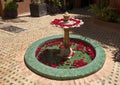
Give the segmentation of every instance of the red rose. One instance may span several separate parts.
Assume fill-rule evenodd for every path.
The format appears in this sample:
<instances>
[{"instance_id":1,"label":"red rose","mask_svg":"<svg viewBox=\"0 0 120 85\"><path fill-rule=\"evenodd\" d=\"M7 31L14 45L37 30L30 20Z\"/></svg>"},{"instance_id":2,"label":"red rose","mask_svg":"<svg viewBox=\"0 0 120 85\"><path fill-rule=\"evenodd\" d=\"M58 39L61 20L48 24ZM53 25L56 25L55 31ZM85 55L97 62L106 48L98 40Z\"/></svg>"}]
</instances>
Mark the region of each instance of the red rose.
<instances>
[{"instance_id":1,"label":"red rose","mask_svg":"<svg viewBox=\"0 0 120 85\"><path fill-rule=\"evenodd\" d=\"M41 47L38 47L36 51L36 55L38 55L41 50Z\"/></svg>"},{"instance_id":2,"label":"red rose","mask_svg":"<svg viewBox=\"0 0 120 85\"><path fill-rule=\"evenodd\" d=\"M60 48L64 48L64 45L62 44L58 47Z\"/></svg>"},{"instance_id":3,"label":"red rose","mask_svg":"<svg viewBox=\"0 0 120 85\"><path fill-rule=\"evenodd\" d=\"M51 67L56 68L56 64L51 64Z\"/></svg>"}]
</instances>

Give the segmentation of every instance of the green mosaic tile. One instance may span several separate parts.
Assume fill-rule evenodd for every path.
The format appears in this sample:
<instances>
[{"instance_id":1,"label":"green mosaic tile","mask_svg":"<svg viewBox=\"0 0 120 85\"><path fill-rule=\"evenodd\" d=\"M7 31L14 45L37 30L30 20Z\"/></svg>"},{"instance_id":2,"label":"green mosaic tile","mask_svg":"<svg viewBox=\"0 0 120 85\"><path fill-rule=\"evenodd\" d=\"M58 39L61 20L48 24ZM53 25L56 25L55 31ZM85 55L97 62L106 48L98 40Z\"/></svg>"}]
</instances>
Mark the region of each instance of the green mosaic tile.
<instances>
[{"instance_id":1,"label":"green mosaic tile","mask_svg":"<svg viewBox=\"0 0 120 85\"><path fill-rule=\"evenodd\" d=\"M16 81L19 79L14 79Z\"/></svg>"},{"instance_id":2,"label":"green mosaic tile","mask_svg":"<svg viewBox=\"0 0 120 85\"><path fill-rule=\"evenodd\" d=\"M64 37L60 35L61 36L56 36L48 37L44 39L39 40L32 44L27 50L25 54L25 61L28 67L35 72L37 72L37 73L47 77L47 76L51 78L58 79L72 79L89 75L92 73L96 72L97 71L103 66L105 59L105 53L102 47L101 48L99 44L95 49L96 51L96 57L94 61L95 62L92 62L86 66L82 68L85 68L83 69L77 69L71 70L74 72L70 74L68 71L71 69L67 70L63 70L62 68L63 71L56 69L54 69L39 63L35 58L35 52L38 46L48 40L56 39ZM70 38L81 39L81 37L72 35L69 35L72 37ZM91 41L90 44L94 47L98 44L96 43L92 43L92 40L89 41ZM91 68L90 72L89 70L88 72L88 68ZM85 38L83 39L82 37L83 41Z\"/></svg>"},{"instance_id":3,"label":"green mosaic tile","mask_svg":"<svg viewBox=\"0 0 120 85\"><path fill-rule=\"evenodd\" d=\"M112 78L108 78L111 80L112 80Z\"/></svg>"},{"instance_id":4,"label":"green mosaic tile","mask_svg":"<svg viewBox=\"0 0 120 85\"><path fill-rule=\"evenodd\" d=\"M11 75L7 76L10 77L11 77Z\"/></svg>"},{"instance_id":5,"label":"green mosaic tile","mask_svg":"<svg viewBox=\"0 0 120 85\"><path fill-rule=\"evenodd\" d=\"M28 81L28 79L25 80Z\"/></svg>"},{"instance_id":6,"label":"green mosaic tile","mask_svg":"<svg viewBox=\"0 0 120 85\"><path fill-rule=\"evenodd\" d=\"M25 80L24 76L22 79Z\"/></svg>"},{"instance_id":7,"label":"green mosaic tile","mask_svg":"<svg viewBox=\"0 0 120 85\"><path fill-rule=\"evenodd\" d=\"M15 76L18 76L18 74L15 74Z\"/></svg>"},{"instance_id":8,"label":"green mosaic tile","mask_svg":"<svg viewBox=\"0 0 120 85\"><path fill-rule=\"evenodd\" d=\"M5 77L7 74L4 74Z\"/></svg>"},{"instance_id":9,"label":"green mosaic tile","mask_svg":"<svg viewBox=\"0 0 120 85\"><path fill-rule=\"evenodd\" d=\"M15 72L11 73L14 74L15 74Z\"/></svg>"},{"instance_id":10,"label":"green mosaic tile","mask_svg":"<svg viewBox=\"0 0 120 85\"><path fill-rule=\"evenodd\" d=\"M8 71L11 73L12 71L13 70Z\"/></svg>"},{"instance_id":11,"label":"green mosaic tile","mask_svg":"<svg viewBox=\"0 0 120 85\"><path fill-rule=\"evenodd\" d=\"M11 77L11 79L15 79L15 77Z\"/></svg>"},{"instance_id":12,"label":"green mosaic tile","mask_svg":"<svg viewBox=\"0 0 120 85\"><path fill-rule=\"evenodd\" d=\"M119 70L115 71L118 72L119 72Z\"/></svg>"},{"instance_id":13,"label":"green mosaic tile","mask_svg":"<svg viewBox=\"0 0 120 85\"><path fill-rule=\"evenodd\" d=\"M102 85L105 85L105 80L102 80Z\"/></svg>"},{"instance_id":14,"label":"green mosaic tile","mask_svg":"<svg viewBox=\"0 0 120 85\"><path fill-rule=\"evenodd\" d=\"M2 79L5 81L6 79L7 78Z\"/></svg>"},{"instance_id":15,"label":"green mosaic tile","mask_svg":"<svg viewBox=\"0 0 120 85\"><path fill-rule=\"evenodd\" d=\"M21 81L18 81L18 83L21 83Z\"/></svg>"},{"instance_id":16,"label":"green mosaic tile","mask_svg":"<svg viewBox=\"0 0 120 85\"><path fill-rule=\"evenodd\" d=\"M115 78L118 79L117 75Z\"/></svg>"},{"instance_id":17,"label":"green mosaic tile","mask_svg":"<svg viewBox=\"0 0 120 85\"><path fill-rule=\"evenodd\" d=\"M11 81L8 80L5 82L9 83Z\"/></svg>"},{"instance_id":18,"label":"green mosaic tile","mask_svg":"<svg viewBox=\"0 0 120 85\"><path fill-rule=\"evenodd\" d=\"M117 70L120 70L119 66L118 68L117 66Z\"/></svg>"},{"instance_id":19,"label":"green mosaic tile","mask_svg":"<svg viewBox=\"0 0 120 85\"><path fill-rule=\"evenodd\" d=\"M110 81L107 83L111 84L113 82Z\"/></svg>"},{"instance_id":20,"label":"green mosaic tile","mask_svg":"<svg viewBox=\"0 0 120 85\"><path fill-rule=\"evenodd\" d=\"M98 82L97 80L97 84L100 84L99 80Z\"/></svg>"},{"instance_id":21,"label":"green mosaic tile","mask_svg":"<svg viewBox=\"0 0 120 85\"><path fill-rule=\"evenodd\" d=\"M119 85L115 83L114 83L114 85Z\"/></svg>"},{"instance_id":22,"label":"green mosaic tile","mask_svg":"<svg viewBox=\"0 0 120 85\"><path fill-rule=\"evenodd\" d=\"M113 74L113 72L110 73Z\"/></svg>"},{"instance_id":23,"label":"green mosaic tile","mask_svg":"<svg viewBox=\"0 0 120 85\"><path fill-rule=\"evenodd\" d=\"M33 83L31 80L30 83Z\"/></svg>"},{"instance_id":24,"label":"green mosaic tile","mask_svg":"<svg viewBox=\"0 0 120 85\"><path fill-rule=\"evenodd\" d=\"M19 76L20 79L22 76Z\"/></svg>"},{"instance_id":25,"label":"green mosaic tile","mask_svg":"<svg viewBox=\"0 0 120 85\"><path fill-rule=\"evenodd\" d=\"M10 83L10 85L13 85L13 83Z\"/></svg>"},{"instance_id":26,"label":"green mosaic tile","mask_svg":"<svg viewBox=\"0 0 120 85\"><path fill-rule=\"evenodd\" d=\"M25 85L23 82L21 85Z\"/></svg>"},{"instance_id":27,"label":"green mosaic tile","mask_svg":"<svg viewBox=\"0 0 120 85\"><path fill-rule=\"evenodd\" d=\"M118 82L118 80L113 80L116 82Z\"/></svg>"},{"instance_id":28,"label":"green mosaic tile","mask_svg":"<svg viewBox=\"0 0 120 85\"><path fill-rule=\"evenodd\" d=\"M7 66L7 64L4 65Z\"/></svg>"}]
</instances>

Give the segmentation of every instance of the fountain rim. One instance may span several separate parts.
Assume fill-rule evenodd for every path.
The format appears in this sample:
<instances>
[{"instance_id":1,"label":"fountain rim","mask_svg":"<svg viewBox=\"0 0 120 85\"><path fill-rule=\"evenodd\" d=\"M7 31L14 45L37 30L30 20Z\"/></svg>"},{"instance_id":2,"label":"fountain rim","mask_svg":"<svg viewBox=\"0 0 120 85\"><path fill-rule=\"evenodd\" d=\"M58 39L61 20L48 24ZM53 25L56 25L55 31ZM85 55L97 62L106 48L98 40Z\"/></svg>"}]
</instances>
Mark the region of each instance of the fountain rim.
<instances>
[{"instance_id":1,"label":"fountain rim","mask_svg":"<svg viewBox=\"0 0 120 85\"><path fill-rule=\"evenodd\" d=\"M96 55L95 59L92 62L85 66L80 68L70 69L59 69L50 67L41 63L36 59L35 54L36 50L38 47L39 46L47 41L55 40L58 39L63 38L63 35L55 35L51 36L41 39L38 40L29 46L25 54L24 59L26 65L29 69L37 74L51 79L62 80L74 79L84 77L94 73L101 69L104 64L105 60L105 52L104 50L96 41L89 38L78 35L70 35L70 38L77 39L79 39L89 44L94 48Z\"/></svg>"}]
</instances>

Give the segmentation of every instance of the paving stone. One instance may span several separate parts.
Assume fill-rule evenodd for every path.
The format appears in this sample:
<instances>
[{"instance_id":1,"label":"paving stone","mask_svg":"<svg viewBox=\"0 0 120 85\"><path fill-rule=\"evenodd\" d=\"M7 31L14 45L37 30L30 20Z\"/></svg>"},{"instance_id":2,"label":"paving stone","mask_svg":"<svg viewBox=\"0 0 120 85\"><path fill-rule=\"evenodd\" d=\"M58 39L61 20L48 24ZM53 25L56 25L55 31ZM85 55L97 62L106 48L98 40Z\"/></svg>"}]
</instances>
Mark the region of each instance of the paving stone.
<instances>
[{"instance_id":1,"label":"paving stone","mask_svg":"<svg viewBox=\"0 0 120 85\"><path fill-rule=\"evenodd\" d=\"M11 33L1 30L0 31L0 85L39 85L39 82L41 83L40 85L60 85L60 83L64 85L64 81L65 83L65 85L75 85L79 84L84 85L90 84L89 85L114 85L120 85L120 80L119 82L120 76L120 63L116 62L116 63L113 62L113 58L111 58L116 56L116 60L120 58L120 32L117 30L112 29L98 25L95 25L95 23L93 23L88 19L83 17L85 24L79 28L73 29L71 31L72 34L75 34L85 36L93 39L105 46L108 46L108 48L104 48L104 49L106 53L106 60L104 65L102 69L92 75L86 77L75 80L75 82L68 82L71 80L62 81L58 81L45 78L34 73L29 70L26 66L24 62L24 55L27 48L34 42L39 39L47 37L52 35L63 34L63 30L59 28L51 26L50 23L53 19L62 17L62 14L57 14L59 15L51 16L49 15L37 18L27 17L20 17L18 18L22 21L18 23L17 23L13 21L6 21L2 22L0 19L0 26L3 25L9 26L10 25L22 28L26 29L25 30L25 31L18 33ZM76 14L70 14L73 16L79 16ZM103 77L104 77L104 79L100 79ZM114 53L114 54L112 53L113 51Z\"/></svg>"}]
</instances>

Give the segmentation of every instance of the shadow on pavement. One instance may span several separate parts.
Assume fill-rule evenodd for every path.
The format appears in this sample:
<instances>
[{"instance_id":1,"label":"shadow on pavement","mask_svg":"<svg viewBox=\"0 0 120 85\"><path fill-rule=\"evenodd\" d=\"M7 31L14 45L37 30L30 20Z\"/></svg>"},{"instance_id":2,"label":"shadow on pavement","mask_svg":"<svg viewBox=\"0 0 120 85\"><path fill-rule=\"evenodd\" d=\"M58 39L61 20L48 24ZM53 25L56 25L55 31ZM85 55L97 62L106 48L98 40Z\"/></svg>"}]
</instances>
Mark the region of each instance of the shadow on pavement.
<instances>
[{"instance_id":1,"label":"shadow on pavement","mask_svg":"<svg viewBox=\"0 0 120 85\"><path fill-rule=\"evenodd\" d=\"M115 47L117 50L116 52L113 52L114 57L113 60L115 61L119 61L120 63L120 31L113 28L109 28L109 25L108 27L104 26L106 27L99 25L95 24L92 19L91 15L90 15L86 13L90 13L88 11L86 12L82 10L82 11L78 13L81 13L83 13L83 16L82 14L81 14L78 16L76 16L76 18L81 19L84 21L84 25L81 26L81 27L73 29L71 29L71 32L74 34L80 35L91 38L100 42L101 43L111 46ZM85 15L84 17L84 15L84 13Z\"/></svg>"}]
</instances>

